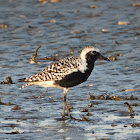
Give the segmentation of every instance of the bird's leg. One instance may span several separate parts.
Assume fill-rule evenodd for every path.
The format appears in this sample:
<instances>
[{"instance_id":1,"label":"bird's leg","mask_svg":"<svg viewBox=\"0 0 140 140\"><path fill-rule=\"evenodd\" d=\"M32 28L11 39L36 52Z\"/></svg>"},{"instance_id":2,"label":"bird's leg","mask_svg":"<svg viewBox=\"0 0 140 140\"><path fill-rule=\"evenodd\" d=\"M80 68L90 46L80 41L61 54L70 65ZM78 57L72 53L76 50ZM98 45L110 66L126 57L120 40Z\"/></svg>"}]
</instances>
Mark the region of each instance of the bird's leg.
<instances>
[{"instance_id":1,"label":"bird's leg","mask_svg":"<svg viewBox=\"0 0 140 140\"><path fill-rule=\"evenodd\" d=\"M40 96L38 96L38 98L42 98L48 91L48 87L46 91L47 92L45 92Z\"/></svg>"},{"instance_id":2,"label":"bird's leg","mask_svg":"<svg viewBox=\"0 0 140 140\"><path fill-rule=\"evenodd\" d=\"M64 88L63 93L63 99L62 97L63 101L63 109L62 118L65 118L65 110L67 110L68 116L71 118L70 112L66 103L66 96L68 92L69 89L68 88Z\"/></svg>"}]
</instances>

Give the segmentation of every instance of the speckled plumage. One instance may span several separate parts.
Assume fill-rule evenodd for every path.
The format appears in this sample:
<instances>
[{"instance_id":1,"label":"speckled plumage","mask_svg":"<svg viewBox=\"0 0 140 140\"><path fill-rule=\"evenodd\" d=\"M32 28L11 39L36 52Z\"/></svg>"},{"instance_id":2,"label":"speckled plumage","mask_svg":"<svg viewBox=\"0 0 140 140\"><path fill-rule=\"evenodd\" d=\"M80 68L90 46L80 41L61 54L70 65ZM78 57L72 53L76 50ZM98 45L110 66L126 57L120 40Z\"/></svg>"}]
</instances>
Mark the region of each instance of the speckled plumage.
<instances>
[{"instance_id":1,"label":"speckled plumage","mask_svg":"<svg viewBox=\"0 0 140 140\"><path fill-rule=\"evenodd\" d=\"M48 88L48 87L57 88L62 88L63 90L63 110L62 117L65 117L65 110L67 110L68 116L71 117L68 107L66 103L66 96L69 89L70 88L77 85L82 83L87 80L91 73L94 67L94 63L97 59L101 58L109 61L108 59L100 54L99 49L92 46L87 46L89 47L85 47L80 54L80 56L73 56L65 58L64 58L49 66L45 69L42 71L38 73L33 76L22 79L20 79L20 82L26 82L28 83L21 87L22 88L32 85L37 85Z\"/></svg>"},{"instance_id":2,"label":"speckled plumage","mask_svg":"<svg viewBox=\"0 0 140 140\"><path fill-rule=\"evenodd\" d=\"M66 76L71 74L72 73L79 71L82 73L83 73L88 69L87 64L88 66L85 56L89 51L94 51L94 50L98 51L100 50L91 46L88 46L83 49L80 55L81 56L73 56L65 58L64 58L49 66L47 68L40 72L32 76L22 79L19 80L22 82L30 82L21 88L23 88L30 85L40 85L41 87L41 83L37 83L37 82L50 81L57 81L61 80ZM50 84L48 86L52 87ZM43 83L42 87L44 85ZM52 83L53 85L53 82Z\"/></svg>"},{"instance_id":3,"label":"speckled plumage","mask_svg":"<svg viewBox=\"0 0 140 140\"><path fill-rule=\"evenodd\" d=\"M78 57L72 57L74 56L66 58L60 60L53 64L49 66L45 69L39 73L38 73L33 76L29 77L25 79L25 82L31 82L44 81L59 80L60 80L67 75L73 72L76 72L79 68L78 69L79 65L82 65L82 62L80 58Z\"/></svg>"}]
</instances>

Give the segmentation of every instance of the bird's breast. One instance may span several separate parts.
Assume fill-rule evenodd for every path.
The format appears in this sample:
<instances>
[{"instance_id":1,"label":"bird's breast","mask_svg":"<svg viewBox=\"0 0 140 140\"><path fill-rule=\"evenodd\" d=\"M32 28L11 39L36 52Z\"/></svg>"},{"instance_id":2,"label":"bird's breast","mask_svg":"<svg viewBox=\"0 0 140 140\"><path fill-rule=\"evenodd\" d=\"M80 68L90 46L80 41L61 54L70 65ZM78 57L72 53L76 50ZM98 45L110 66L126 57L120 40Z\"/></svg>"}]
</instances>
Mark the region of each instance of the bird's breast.
<instances>
[{"instance_id":1,"label":"bird's breast","mask_svg":"<svg viewBox=\"0 0 140 140\"><path fill-rule=\"evenodd\" d=\"M71 87L72 87L80 84L86 81L90 75L91 74L91 70L87 69L83 74L82 72L78 70L77 72L74 72L70 74L65 76L63 79L56 81L55 80L55 84L63 87L68 87L66 88Z\"/></svg>"}]
</instances>

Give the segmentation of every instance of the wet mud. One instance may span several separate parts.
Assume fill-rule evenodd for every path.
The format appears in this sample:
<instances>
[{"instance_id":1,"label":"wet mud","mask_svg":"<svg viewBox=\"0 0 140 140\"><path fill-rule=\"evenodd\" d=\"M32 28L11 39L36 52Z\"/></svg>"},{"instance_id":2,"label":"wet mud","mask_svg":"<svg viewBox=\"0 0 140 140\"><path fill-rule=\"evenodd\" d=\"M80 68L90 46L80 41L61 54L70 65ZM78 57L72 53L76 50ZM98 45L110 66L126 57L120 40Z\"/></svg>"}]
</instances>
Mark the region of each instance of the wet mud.
<instances>
[{"instance_id":1,"label":"wet mud","mask_svg":"<svg viewBox=\"0 0 140 140\"><path fill-rule=\"evenodd\" d=\"M0 89L0 139L40 139L44 140L49 139L69 139L74 140L85 139L131 139L136 140L140 139L140 77L140 48L139 44L140 40L140 5L137 1L131 0L124 1L118 0L107 1L95 0L74 0L70 1L62 0L23 0L25 1L11 0L8 1L2 0L0 2ZM74 119L61 119L62 109L62 90L58 89L50 89L45 93L46 89L38 86L30 87L20 90L22 83L18 83L18 79L30 76L39 72L55 61L67 56L78 55L83 46L92 45L96 45L104 56L108 57L112 61L108 62L100 60L96 62L95 67L89 79L84 83L76 87L71 88L67 96L67 103Z\"/></svg>"}]
</instances>

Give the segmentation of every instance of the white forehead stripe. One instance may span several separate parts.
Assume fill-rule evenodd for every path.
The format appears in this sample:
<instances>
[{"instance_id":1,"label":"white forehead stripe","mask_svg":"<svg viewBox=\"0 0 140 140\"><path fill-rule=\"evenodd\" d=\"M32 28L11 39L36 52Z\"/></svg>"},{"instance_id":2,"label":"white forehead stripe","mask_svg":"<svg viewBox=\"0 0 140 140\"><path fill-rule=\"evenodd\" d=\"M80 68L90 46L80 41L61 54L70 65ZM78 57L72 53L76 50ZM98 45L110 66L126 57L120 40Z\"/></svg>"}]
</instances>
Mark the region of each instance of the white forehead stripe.
<instances>
[{"instance_id":1,"label":"white forehead stripe","mask_svg":"<svg viewBox=\"0 0 140 140\"><path fill-rule=\"evenodd\" d=\"M84 61L86 61L85 57L88 52L93 51L99 52L101 51L97 48L92 46L87 46L89 47L85 47L82 51L80 55L81 59Z\"/></svg>"}]
</instances>

